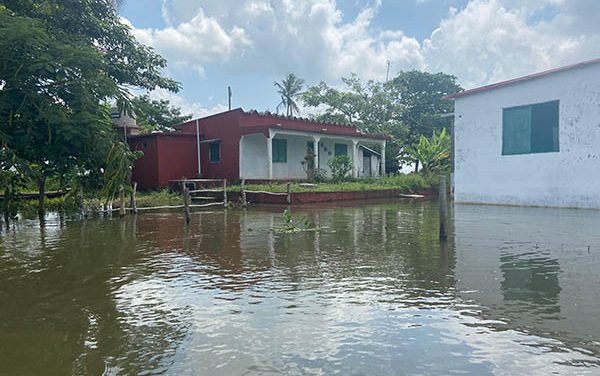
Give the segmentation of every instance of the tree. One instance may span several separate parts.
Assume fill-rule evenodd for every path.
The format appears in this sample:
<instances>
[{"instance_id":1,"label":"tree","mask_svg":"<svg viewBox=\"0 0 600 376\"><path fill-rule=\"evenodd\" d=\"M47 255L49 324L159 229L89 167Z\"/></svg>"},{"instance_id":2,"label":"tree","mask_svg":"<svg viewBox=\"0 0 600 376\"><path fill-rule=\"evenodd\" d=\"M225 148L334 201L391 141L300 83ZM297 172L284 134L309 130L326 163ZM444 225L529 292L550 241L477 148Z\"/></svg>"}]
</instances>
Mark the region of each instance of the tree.
<instances>
[{"instance_id":1,"label":"tree","mask_svg":"<svg viewBox=\"0 0 600 376\"><path fill-rule=\"evenodd\" d=\"M158 100L151 100L148 95L142 95L132 99L132 108L136 115L137 124L140 125L143 133L150 133L154 131L170 131L174 125L180 124L192 118L192 115L182 115L180 108L171 105L169 101L164 99Z\"/></svg>"},{"instance_id":2,"label":"tree","mask_svg":"<svg viewBox=\"0 0 600 376\"><path fill-rule=\"evenodd\" d=\"M404 149L399 158L405 162L410 162L416 160L420 161L422 166L421 171L423 174L436 173L443 173L448 172L451 148L451 141L449 136L446 132L446 127L438 134L435 130L431 137L420 136L419 142Z\"/></svg>"},{"instance_id":3,"label":"tree","mask_svg":"<svg viewBox=\"0 0 600 376\"><path fill-rule=\"evenodd\" d=\"M294 113L299 114L299 108L295 100L300 97L304 84L304 80L298 77L294 74L290 73L280 82L274 82L274 86L277 88L277 92L281 98L281 102L276 106L276 111L279 112L282 107L285 108L287 116L292 116Z\"/></svg>"},{"instance_id":4,"label":"tree","mask_svg":"<svg viewBox=\"0 0 600 376\"><path fill-rule=\"evenodd\" d=\"M371 133L382 133L391 136L392 140L386 152L386 167L391 168L393 172L397 170L397 157L402 147L408 147L418 142L421 135L431 136L435 130L440 131L449 122L440 115L452 112L454 103L441 99L445 95L462 90L453 76L442 73L430 73L417 71L399 72L396 77L386 83L371 81L364 83L354 74L342 79L347 89L341 90L329 86L323 82L307 89L303 96L304 104L312 107L323 108L323 112L317 116L317 120L351 123L357 126L360 130Z\"/></svg>"},{"instance_id":5,"label":"tree","mask_svg":"<svg viewBox=\"0 0 600 376\"><path fill-rule=\"evenodd\" d=\"M353 74L349 77L341 78L347 89L343 90L332 88L323 82L306 90L302 97L305 105L323 109L322 113L316 116L316 120L352 124L362 131L370 133L385 134L391 136L392 140L387 148L386 159L386 166L391 173L397 171L398 162L396 158L402 144L403 137L406 133L404 125L400 119L403 110L397 99L396 93L383 83L374 81L361 82L357 75Z\"/></svg>"},{"instance_id":6,"label":"tree","mask_svg":"<svg viewBox=\"0 0 600 376\"><path fill-rule=\"evenodd\" d=\"M3 52L0 56L0 147L29 164L28 171L18 171L22 174L28 173L36 181L40 195L39 212L44 213L45 182L49 176L61 176L74 171L82 175L93 175L102 170L116 137L110 118L109 101L116 100L121 108L129 107L129 88L136 87L150 90L159 87L174 91L179 89L178 83L160 74L167 62L149 48L138 43L126 25L122 24L110 0L3 0L0 4L0 48ZM131 153L124 147L122 153Z\"/></svg>"}]
</instances>

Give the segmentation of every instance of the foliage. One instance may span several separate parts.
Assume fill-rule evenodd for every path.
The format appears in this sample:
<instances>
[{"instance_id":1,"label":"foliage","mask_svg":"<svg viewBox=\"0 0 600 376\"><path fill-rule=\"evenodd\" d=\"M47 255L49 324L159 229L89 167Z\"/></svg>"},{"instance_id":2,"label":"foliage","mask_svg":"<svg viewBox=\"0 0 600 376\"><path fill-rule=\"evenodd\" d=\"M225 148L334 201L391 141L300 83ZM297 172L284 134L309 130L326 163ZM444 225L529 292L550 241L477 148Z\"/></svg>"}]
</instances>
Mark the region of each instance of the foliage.
<instances>
[{"instance_id":1,"label":"foliage","mask_svg":"<svg viewBox=\"0 0 600 376\"><path fill-rule=\"evenodd\" d=\"M147 207L168 206L181 205L183 201L182 195L179 193L172 192L168 190L163 190L156 192L145 192L139 193L136 197L136 201L137 207Z\"/></svg>"},{"instance_id":2,"label":"foliage","mask_svg":"<svg viewBox=\"0 0 600 376\"><path fill-rule=\"evenodd\" d=\"M348 175L352 170L352 163L351 159L347 156L343 155L339 155L329 160L328 165L331 170L333 182L340 182L348 179Z\"/></svg>"},{"instance_id":3,"label":"foliage","mask_svg":"<svg viewBox=\"0 0 600 376\"><path fill-rule=\"evenodd\" d=\"M169 101L164 99L158 100L152 100L147 94L136 97L132 99L132 106L136 116L137 123L141 128L142 133L150 133L154 131L170 131L174 125L180 124L192 118L192 115L182 115L180 108L171 105Z\"/></svg>"},{"instance_id":4,"label":"foliage","mask_svg":"<svg viewBox=\"0 0 600 376\"><path fill-rule=\"evenodd\" d=\"M277 232L290 234L293 233L310 231L314 231L316 230L313 223L308 220L307 218L303 217L298 220L294 220L291 213L290 209L285 209L282 215L284 222L284 226L279 228L273 229Z\"/></svg>"},{"instance_id":5,"label":"foliage","mask_svg":"<svg viewBox=\"0 0 600 376\"><path fill-rule=\"evenodd\" d=\"M139 151L131 151L127 145L121 142L115 142L108 154L107 161L104 173L104 182L101 194L106 200L106 202L115 198L119 192L121 186L129 188L128 182L135 160L142 156L144 154Z\"/></svg>"},{"instance_id":6,"label":"foliage","mask_svg":"<svg viewBox=\"0 0 600 376\"><path fill-rule=\"evenodd\" d=\"M435 74L417 71L399 72L395 78L385 83L370 80L364 83L354 74L342 79L347 88L338 90L323 82L306 90L302 97L307 106L322 109L322 113L317 116L317 120L347 123L355 125L364 132L390 135L392 141L387 145L386 167L390 173L398 170L397 156L403 146L408 146L418 142L420 135L430 136L434 130L440 130L448 121L439 115L452 112L453 102L442 100L442 96L462 90L453 76L442 73Z\"/></svg>"},{"instance_id":7,"label":"foliage","mask_svg":"<svg viewBox=\"0 0 600 376\"><path fill-rule=\"evenodd\" d=\"M417 144L404 148L402 153L399 158L404 161L411 161L418 160L421 164L421 172L424 174L448 172L451 148L451 139L446 133L445 127L439 134L435 130L431 137L421 136Z\"/></svg>"},{"instance_id":8,"label":"foliage","mask_svg":"<svg viewBox=\"0 0 600 376\"><path fill-rule=\"evenodd\" d=\"M177 91L179 83L160 75L167 62L149 48L138 43L127 26L122 23L110 0L4 0L0 6L0 47L3 52L0 57L0 146L29 164L28 168L19 170L20 175L33 172L40 190L44 190L46 178L69 175L98 176L116 137L111 121L108 101L115 101L123 108L129 103L129 88L136 87L151 90L157 87ZM40 213L43 213L44 195L40 195Z\"/></svg>"},{"instance_id":9,"label":"foliage","mask_svg":"<svg viewBox=\"0 0 600 376\"><path fill-rule=\"evenodd\" d=\"M285 108L287 117L295 114L293 113L299 114L300 111L296 101L300 96L304 85L304 80L298 77L294 73L290 73L280 82L275 82L274 85L277 89L277 93L280 95L281 101L276 107L276 111L279 112L281 108Z\"/></svg>"}]
</instances>

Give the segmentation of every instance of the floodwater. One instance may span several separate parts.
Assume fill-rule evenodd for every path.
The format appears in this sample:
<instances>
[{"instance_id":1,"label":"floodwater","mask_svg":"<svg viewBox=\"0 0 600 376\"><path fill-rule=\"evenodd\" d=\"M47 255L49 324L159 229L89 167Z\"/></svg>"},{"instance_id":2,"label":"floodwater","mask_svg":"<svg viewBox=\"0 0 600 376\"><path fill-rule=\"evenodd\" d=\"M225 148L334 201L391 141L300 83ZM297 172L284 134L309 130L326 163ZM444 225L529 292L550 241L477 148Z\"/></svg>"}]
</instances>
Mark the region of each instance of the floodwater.
<instances>
[{"instance_id":1,"label":"floodwater","mask_svg":"<svg viewBox=\"0 0 600 376\"><path fill-rule=\"evenodd\" d=\"M310 219L320 231L283 234L271 230L283 225L282 207L193 213L192 224L186 230L181 213L143 214L125 219L101 218L79 221L50 217L42 228L37 221L24 220L0 232L0 375L156 375L297 375L302 374L385 375L493 374L497 375L600 374L600 211L522 208L456 205L452 210L451 237L442 247L437 239L437 207L435 202L389 202L372 204L354 203L350 206L293 208L293 217Z\"/></svg>"}]
</instances>

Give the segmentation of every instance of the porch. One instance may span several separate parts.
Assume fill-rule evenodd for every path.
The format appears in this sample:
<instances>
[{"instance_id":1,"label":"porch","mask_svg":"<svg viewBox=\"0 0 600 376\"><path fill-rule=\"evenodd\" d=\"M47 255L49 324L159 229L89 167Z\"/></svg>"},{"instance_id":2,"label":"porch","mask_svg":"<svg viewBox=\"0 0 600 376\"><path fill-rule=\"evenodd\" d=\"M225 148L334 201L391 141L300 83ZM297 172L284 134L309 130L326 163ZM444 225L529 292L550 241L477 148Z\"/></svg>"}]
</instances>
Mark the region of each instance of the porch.
<instances>
[{"instance_id":1,"label":"porch","mask_svg":"<svg viewBox=\"0 0 600 376\"><path fill-rule=\"evenodd\" d=\"M239 144L239 164L240 178L249 179L281 180L306 179L308 166L306 156L312 154L314 159L314 167L316 171L320 171L327 177L331 177L331 171L328 165L331 160L339 155L347 155L352 162L351 176L356 178L361 177L377 177L385 171L385 153L386 141L382 139L362 138L286 130L269 129L268 137L263 133L246 134L241 137ZM373 149L379 148L380 152Z\"/></svg>"}]
</instances>

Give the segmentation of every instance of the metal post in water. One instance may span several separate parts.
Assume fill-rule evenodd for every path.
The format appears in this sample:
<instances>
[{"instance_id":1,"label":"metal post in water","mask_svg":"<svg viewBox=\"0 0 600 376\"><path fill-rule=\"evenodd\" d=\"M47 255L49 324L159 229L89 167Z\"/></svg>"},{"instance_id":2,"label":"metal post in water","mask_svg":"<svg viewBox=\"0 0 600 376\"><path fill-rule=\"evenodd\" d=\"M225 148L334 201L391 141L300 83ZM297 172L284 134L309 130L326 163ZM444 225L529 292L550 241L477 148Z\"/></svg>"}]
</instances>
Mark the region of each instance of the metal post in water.
<instances>
[{"instance_id":1,"label":"metal post in water","mask_svg":"<svg viewBox=\"0 0 600 376\"><path fill-rule=\"evenodd\" d=\"M445 241L447 238L446 224L447 220L447 197L446 180L446 176L442 175L438 178L440 179L438 200L439 204L439 219L440 223L439 232L439 239Z\"/></svg>"},{"instance_id":2,"label":"metal post in water","mask_svg":"<svg viewBox=\"0 0 600 376\"><path fill-rule=\"evenodd\" d=\"M292 204L291 203L291 184L289 181L287 184L287 193L286 200L288 205Z\"/></svg>"}]
</instances>

